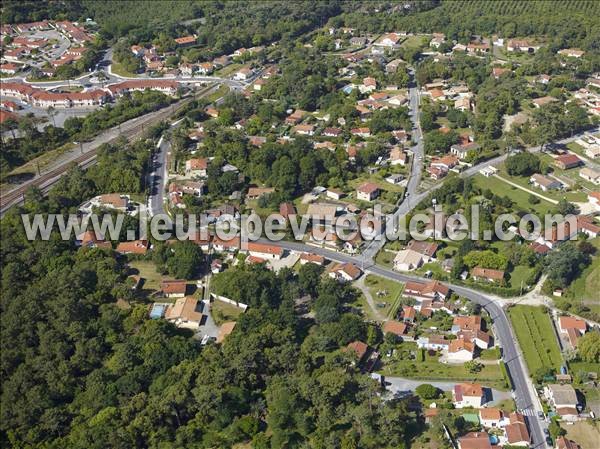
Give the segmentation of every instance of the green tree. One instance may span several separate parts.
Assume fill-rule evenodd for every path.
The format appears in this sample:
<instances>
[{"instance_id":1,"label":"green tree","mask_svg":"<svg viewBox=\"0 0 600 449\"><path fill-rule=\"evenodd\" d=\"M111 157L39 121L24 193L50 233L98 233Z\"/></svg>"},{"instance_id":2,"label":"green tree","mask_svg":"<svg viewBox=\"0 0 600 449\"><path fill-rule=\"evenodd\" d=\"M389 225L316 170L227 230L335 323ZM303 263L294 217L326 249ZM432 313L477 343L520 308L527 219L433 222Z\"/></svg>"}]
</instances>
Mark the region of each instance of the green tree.
<instances>
[{"instance_id":1,"label":"green tree","mask_svg":"<svg viewBox=\"0 0 600 449\"><path fill-rule=\"evenodd\" d=\"M600 362L600 332L596 331L590 331L585 334L578 340L577 345L577 351L579 356L583 361L591 363L596 363Z\"/></svg>"}]
</instances>

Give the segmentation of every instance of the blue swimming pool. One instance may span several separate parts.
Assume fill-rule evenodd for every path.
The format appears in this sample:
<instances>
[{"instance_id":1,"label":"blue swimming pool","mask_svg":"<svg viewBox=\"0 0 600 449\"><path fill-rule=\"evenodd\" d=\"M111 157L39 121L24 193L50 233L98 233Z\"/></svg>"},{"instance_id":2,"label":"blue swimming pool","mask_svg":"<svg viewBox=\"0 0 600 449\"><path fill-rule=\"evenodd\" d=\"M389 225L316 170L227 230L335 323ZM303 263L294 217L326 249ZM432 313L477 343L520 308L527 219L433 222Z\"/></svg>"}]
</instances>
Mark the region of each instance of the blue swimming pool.
<instances>
[{"instance_id":1,"label":"blue swimming pool","mask_svg":"<svg viewBox=\"0 0 600 449\"><path fill-rule=\"evenodd\" d=\"M162 318L165 312L167 306L164 304L153 304L152 308L150 312L150 318L153 319L157 319Z\"/></svg>"},{"instance_id":2,"label":"blue swimming pool","mask_svg":"<svg viewBox=\"0 0 600 449\"><path fill-rule=\"evenodd\" d=\"M491 444L493 445L497 445L499 443L499 439L498 437L494 435L490 435L489 438Z\"/></svg>"}]
</instances>

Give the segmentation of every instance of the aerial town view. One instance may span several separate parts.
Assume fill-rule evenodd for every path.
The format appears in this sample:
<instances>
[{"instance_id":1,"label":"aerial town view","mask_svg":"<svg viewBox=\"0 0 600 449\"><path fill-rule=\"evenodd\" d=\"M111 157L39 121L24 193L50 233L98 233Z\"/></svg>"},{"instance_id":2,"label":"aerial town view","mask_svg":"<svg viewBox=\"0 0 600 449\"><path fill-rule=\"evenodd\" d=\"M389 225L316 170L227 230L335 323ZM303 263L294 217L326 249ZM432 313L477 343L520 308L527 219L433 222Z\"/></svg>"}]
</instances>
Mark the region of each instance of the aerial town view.
<instances>
[{"instance_id":1,"label":"aerial town view","mask_svg":"<svg viewBox=\"0 0 600 449\"><path fill-rule=\"evenodd\" d=\"M144 0L3 0L0 6L0 257L1 261L0 328L0 447L20 449L516 449L600 449L600 2L596 0L300 0L296 1Z\"/></svg>"}]
</instances>

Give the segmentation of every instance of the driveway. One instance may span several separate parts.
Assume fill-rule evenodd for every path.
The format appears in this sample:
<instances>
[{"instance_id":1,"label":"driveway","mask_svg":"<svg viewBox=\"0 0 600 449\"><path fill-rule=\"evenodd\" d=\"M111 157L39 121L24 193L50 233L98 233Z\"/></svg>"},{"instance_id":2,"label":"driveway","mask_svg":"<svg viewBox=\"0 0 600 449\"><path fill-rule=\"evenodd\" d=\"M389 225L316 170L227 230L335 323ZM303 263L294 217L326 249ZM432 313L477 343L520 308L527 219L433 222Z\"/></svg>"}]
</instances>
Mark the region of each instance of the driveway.
<instances>
[{"instance_id":1,"label":"driveway","mask_svg":"<svg viewBox=\"0 0 600 449\"><path fill-rule=\"evenodd\" d=\"M398 377L391 377L385 376L385 380L386 388L393 393L402 395L408 392L414 392L418 386L427 383L443 391L451 391L458 382L454 381L434 381L409 379ZM488 389L488 396L491 392L491 397L485 405L492 406L496 405L502 401L512 398L511 392L500 391L495 389Z\"/></svg>"}]
</instances>

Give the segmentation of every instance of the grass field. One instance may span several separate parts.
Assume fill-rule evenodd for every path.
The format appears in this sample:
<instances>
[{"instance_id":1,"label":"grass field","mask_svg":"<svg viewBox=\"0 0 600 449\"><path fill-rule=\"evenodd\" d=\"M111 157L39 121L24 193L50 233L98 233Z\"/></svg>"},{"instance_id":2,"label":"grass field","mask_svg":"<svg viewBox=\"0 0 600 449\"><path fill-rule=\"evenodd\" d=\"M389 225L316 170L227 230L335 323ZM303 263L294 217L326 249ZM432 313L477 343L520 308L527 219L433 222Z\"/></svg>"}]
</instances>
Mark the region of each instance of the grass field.
<instances>
[{"instance_id":1,"label":"grass field","mask_svg":"<svg viewBox=\"0 0 600 449\"><path fill-rule=\"evenodd\" d=\"M225 95L229 92L229 87L225 85L221 85L217 90L206 97L207 101L212 102L216 101L217 100L221 97Z\"/></svg>"},{"instance_id":2,"label":"grass field","mask_svg":"<svg viewBox=\"0 0 600 449\"><path fill-rule=\"evenodd\" d=\"M212 317L217 325L220 325L225 322L230 321L236 321L239 316L243 313L243 310L231 304L226 303L222 301L217 300L212 303L211 308Z\"/></svg>"},{"instance_id":3,"label":"grass field","mask_svg":"<svg viewBox=\"0 0 600 449\"><path fill-rule=\"evenodd\" d=\"M568 438L578 443L581 449L598 449L598 441L600 438L600 424L589 420L587 421L578 422L571 425L562 426L566 429Z\"/></svg>"},{"instance_id":4,"label":"grass field","mask_svg":"<svg viewBox=\"0 0 600 449\"><path fill-rule=\"evenodd\" d=\"M241 68L244 65L237 63L233 63L215 72L214 76L225 77L231 75Z\"/></svg>"},{"instance_id":5,"label":"grass field","mask_svg":"<svg viewBox=\"0 0 600 449\"><path fill-rule=\"evenodd\" d=\"M375 302L384 304L387 306L381 309L381 313L385 314L389 318L392 313L397 309L397 304L404 286L402 283L396 282L377 276L368 274L365 280L365 284L368 288Z\"/></svg>"},{"instance_id":6,"label":"grass field","mask_svg":"<svg viewBox=\"0 0 600 449\"><path fill-rule=\"evenodd\" d=\"M125 77L135 77L138 75L137 74L127 71L121 64L117 62L113 62L111 66L111 70L114 74Z\"/></svg>"},{"instance_id":7,"label":"grass field","mask_svg":"<svg viewBox=\"0 0 600 449\"><path fill-rule=\"evenodd\" d=\"M549 315L540 307L519 305L510 308L508 312L522 352L528 367L530 374L535 373L538 369L543 367L553 369L558 372L563 362L559 347Z\"/></svg>"},{"instance_id":8,"label":"grass field","mask_svg":"<svg viewBox=\"0 0 600 449\"><path fill-rule=\"evenodd\" d=\"M566 295L571 301L576 301L581 303L587 307L596 314L600 314L600 298L598 294L600 290L600 254L594 257L592 262L568 288ZM600 237L589 241L594 243L596 247L600 246Z\"/></svg>"},{"instance_id":9,"label":"grass field","mask_svg":"<svg viewBox=\"0 0 600 449\"><path fill-rule=\"evenodd\" d=\"M439 362L437 355L430 355L425 351L424 360L421 360L420 351L414 342L406 342L401 344L393 357L385 362L382 372L384 375L427 380L437 380L444 381L448 380L465 381L477 381L487 386L499 389L507 389L505 378L499 365L492 364L483 366L480 372L474 374L469 372L462 364L443 364ZM414 359L411 355L415 355Z\"/></svg>"},{"instance_id":10,"label":"grass field","mask_svg":"<svg viewBox=\"0 0 600 449\"><path fill-rule=\"evenodd\" d=\"M539 215L543 215L547 213L555 207L553 204L541 199L538 204L530 204L528 201L530 194L506 183L497 178L491 177L485 177L479 174L475 176L476 183L479 187L485 189L489 189L497 194L497 195L509 197L515 204L516 208L521 210L534 212ZM545 195L543 192L538 192Z\"/></svg>"},{"instance_id":11,"label":"grass field","mask_svg":"<svg viewBox=\"0 0 600 449\"><path fill-rule=\"evenodd\" d=\"M136 260L129 263L129 265L132 269L137 270L139 275L144 279L144 283L142 288L145 290L159 290L162 277L162 275L156 271L155 264L151 261Z\"/></svg>"}]
</instances>

